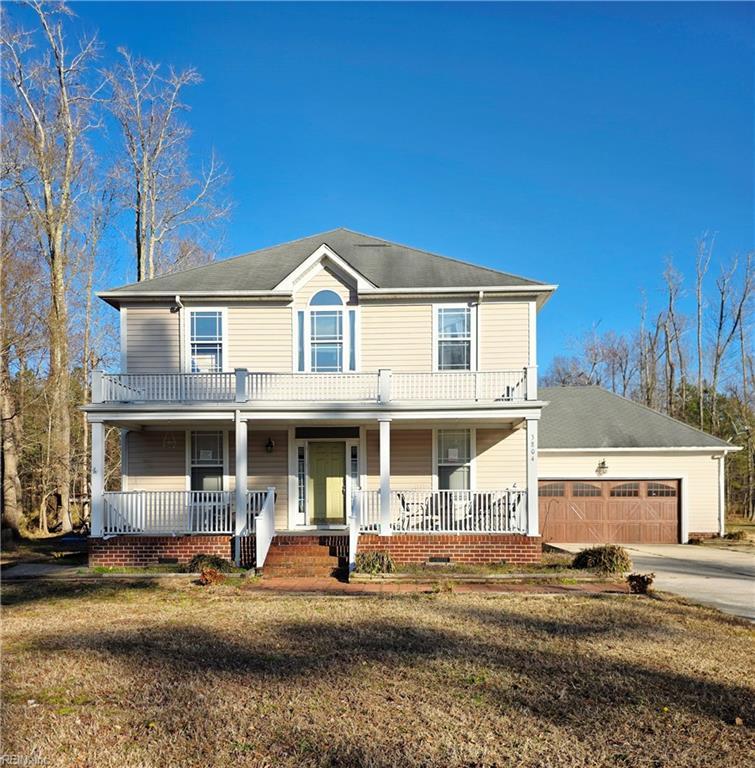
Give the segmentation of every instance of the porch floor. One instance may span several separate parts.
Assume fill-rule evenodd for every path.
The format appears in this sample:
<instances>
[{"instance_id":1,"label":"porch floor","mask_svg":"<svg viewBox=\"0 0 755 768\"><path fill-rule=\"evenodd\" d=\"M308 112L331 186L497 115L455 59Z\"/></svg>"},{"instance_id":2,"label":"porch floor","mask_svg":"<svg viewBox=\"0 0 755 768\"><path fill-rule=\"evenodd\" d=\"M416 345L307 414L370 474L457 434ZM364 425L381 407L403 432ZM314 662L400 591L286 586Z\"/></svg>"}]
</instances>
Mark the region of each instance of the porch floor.
<instances>
[{"instance_id":1,"label":"porch floor","mask_svg":"<svg viewBox=\"0 0 755 768\"><path fill-rule=\"evenodd\" d=\"M348 528L345 526L341 528L317 529L294 529L288 530L276 529L274 537L282 536L291 537L289 536L324 537L341 536L348 537Z\"/></svg>"}]
</instances>

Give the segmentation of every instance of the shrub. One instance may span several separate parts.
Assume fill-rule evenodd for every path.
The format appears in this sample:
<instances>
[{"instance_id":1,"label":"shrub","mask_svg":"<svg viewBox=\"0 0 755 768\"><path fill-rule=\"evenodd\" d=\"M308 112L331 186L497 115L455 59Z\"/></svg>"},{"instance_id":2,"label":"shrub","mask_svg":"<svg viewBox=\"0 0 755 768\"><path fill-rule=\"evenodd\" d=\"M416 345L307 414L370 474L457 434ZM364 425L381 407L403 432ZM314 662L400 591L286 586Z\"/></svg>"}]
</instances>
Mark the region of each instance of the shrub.
<instances>
[{"instance_id":1,"label":"shrub","mask_svg":"<svg viewBox=\"0 0 755 768\"><path fill-rule=\"evenodd\" d=\"M572 567L576 569L590 569L602 574L621 574L630 570L632 566L631 560L626 550L618 545L604 545L583 550L575 556Z\"/></svg>"},{"instance_id":2,"label":"shrub","mask_svg":"<svg viewBox=\"0 0 755 768\"><path fill-rule=\"evenodd\" d=\"M732 541L743 541L748 540L748 534L743 530L735 530L726 533L723 538Z\"/></svg>"},{"instance_id":3,"label":"shrub","mask_svg":"<svg viewBox=\"0 0 755 768\"><path fill-rule=\"evenodd\" d=\"M392 573L395 569L395 565L389 553L384 551L356 553L356 571L374 575L379 574Z\"/></svg>"},{"instance_id":4,"label":"shrub","mask_svg":"<svg viewBox=\"0 0 755 768\"><path fill-rule=\"evenodd\" d=\"M631 593L636 594L647 594L651 589L655 577L655 573L646 574L632 573L627 576L627 580Z\"/></svg>"},{"instance_id":5,"label":"shrub","mask_svg":"<svg viewBox=\"0 0 755 768\"><path fill-rule=\"evenodd\" d=\"M687 543L689 545L702 545L704 542L703 538L697 537L690 537Z\"/></svg>"},{"instance_id":6,"label":"shrub","mask_svg":"<svg viewBox=\"0 0 755 768\"><path fill-rule=\"evenodd\" d=\"M186 572L193 573L200 572L205 569L212 569L222 573L227 573L232 571L234 567L230 561L217 555L203 554L201 553L194 556L185 566Z\"/></svg>"},{"instance_id":7,"label":"shrub","mask_svg":"<svg viewBox=\"0 0 755 768\"><path fill-rule=\"evenodd\" d=\"M219 584L222 584L226 578L224 574L216 569L207 567L201 569L199 580L199 583L204 586Z\"/></svg>"}]
</instances>

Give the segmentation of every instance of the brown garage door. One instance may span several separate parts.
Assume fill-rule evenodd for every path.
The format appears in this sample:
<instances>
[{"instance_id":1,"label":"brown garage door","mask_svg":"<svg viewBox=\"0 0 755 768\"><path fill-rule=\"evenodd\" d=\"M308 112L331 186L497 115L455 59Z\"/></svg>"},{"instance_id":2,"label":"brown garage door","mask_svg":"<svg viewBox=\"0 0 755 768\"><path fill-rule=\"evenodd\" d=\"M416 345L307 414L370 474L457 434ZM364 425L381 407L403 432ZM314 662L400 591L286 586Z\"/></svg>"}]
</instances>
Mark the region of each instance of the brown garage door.
<instances>
[{"instance_id":1,"label":"brown garage door","mask_svg":"<svg viewBox=\"0 0 755 768\"><path fill-rule=\"evenodd\" d=\"M541 480L539 486L539 511L541 531L544 541L561 542L612 543L643 543L648 544L679 543L679 480L586 480Z\"/></svg>"}]
</instances>

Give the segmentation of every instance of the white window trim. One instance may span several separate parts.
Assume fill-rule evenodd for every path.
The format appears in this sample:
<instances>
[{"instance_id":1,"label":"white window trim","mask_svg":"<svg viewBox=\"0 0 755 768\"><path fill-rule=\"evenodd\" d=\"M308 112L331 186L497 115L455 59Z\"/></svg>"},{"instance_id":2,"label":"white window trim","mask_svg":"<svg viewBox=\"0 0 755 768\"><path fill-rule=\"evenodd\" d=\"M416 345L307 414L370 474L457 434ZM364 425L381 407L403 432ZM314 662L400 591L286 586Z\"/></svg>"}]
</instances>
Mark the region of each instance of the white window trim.
<instances>
[{"instance_id":1,"label":"white window trim","mask_svg":"<svg viewBox=\"0 0 755 768\"><path fill-rule=\"evenodd\" d=\"M468 430L470 434L469 482L469 491L477 491L477 452L476 448L477 438L477 427L463 427L449 426L449 427L432 428L432 469L433 473L432 482L432 487L433 491L439 491L439 464L440 466L438 451L438 432L446 430L453 431L464 429Z\"/></svg>"},{"instance_id":2,"label":"white window trim","mask_svg":"<svg viewBox=\"0 0 755 768\"><path fill-rule=\"evenodd\" d=\"M221 355L221 370L224 372L230 372L228 360L229 355L228 342L228 308L216 306L185 306L181 312L187 315L183 324L182 352L183 372L191 374L191 313L200 312L219 312L221 315L221 342L222 346Z\"/></svg>"},{"instance_id":3,"label":"white window trim","mask_svg":"<svg viewBox=\"0 0 755 768\"><path fill-rule=\"evenodd\" d=\"M324 305L312 307L309 303L305 308L294 308L293 319L294 338L293 353L293 368L294 372L312 373L311 358L312 312L327 311L337 310L341 312L342 320L342 373L360 372L361 368L361 325L359 309L357 306L349 305L346 300L340 305ZM298 370L299 336L298 312L303 312L303 341L304 363L303 371ZM351 310L355 315L354 332L355 366L353 370L349 367L351 344L351 331L349 317Z\"/></svg>"},{"instance_id":4,"label":"white window trim","mask_svg":"<svg viewBox=\"0 0 755 768\"><path fill-rule=\"evenodd\" d=\"M479 329L478 322L478 305L465 302L463 303L447 303L433 304L432 350L432 368L434 372L451 373L465 373L478 370L478 333ZM470 309L470 368L466 370L440 370L438 366L438 348L439 340L438 327L439 309L457 309L459 308Z\"/></svg>"},{"instance_id":5,"label":"white window trim","mask_svg":"<svg viewBox=\"0 0 755 768\"><path fill-rule=\"evenodd\" d=\"M194 428L185 430L185 490L191 491L192 449L192 432L222 432L222 448L223 452L222 461L222 490L226 491L230 490L229 458L229 433L228 429L209 429Z\"/></svg>"}]
</instances>

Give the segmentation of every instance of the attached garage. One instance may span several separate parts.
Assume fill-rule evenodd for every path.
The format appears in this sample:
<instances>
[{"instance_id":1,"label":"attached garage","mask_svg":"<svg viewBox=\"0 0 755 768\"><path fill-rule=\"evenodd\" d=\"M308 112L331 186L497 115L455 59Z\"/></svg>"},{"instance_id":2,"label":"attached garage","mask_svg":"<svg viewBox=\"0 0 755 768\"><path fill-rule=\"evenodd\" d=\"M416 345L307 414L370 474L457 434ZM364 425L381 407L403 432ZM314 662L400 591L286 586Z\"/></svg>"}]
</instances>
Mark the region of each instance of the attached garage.
<instances>
[{"instance_id":1,"label":"attached garage","mask_svg":"<svg viewBox=\"0 0 755 768\"><path fill-rule=\"evenodd\" d=\"M738 448L669 417L598 387L541 388L540 397L548 403L541 418L538 458L540 529L545 541L557 542L666 544L684 542L694 535L709 536L723 532L724 516L724 463L726 454Z\"/></svg>"},{"instance_id":2,"label":"attached garage","mask_svg":"<svg viewBox=\"0 0 755 768\"><path fill-rule=\"evenodd\" d=\"M638 543L653 544L678 543L680 539L680 482L676 480L597 480L584 478L579 480L540 480L539 492L541 533L545 541L600 543Z\"/></svg>"}]
</instances>

